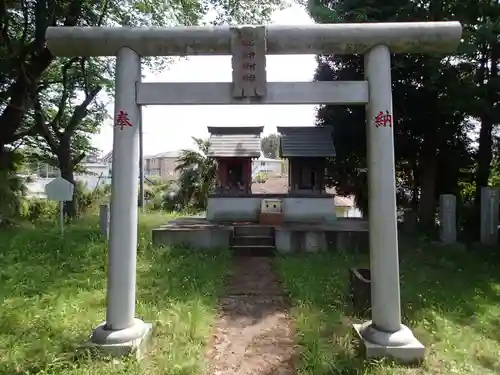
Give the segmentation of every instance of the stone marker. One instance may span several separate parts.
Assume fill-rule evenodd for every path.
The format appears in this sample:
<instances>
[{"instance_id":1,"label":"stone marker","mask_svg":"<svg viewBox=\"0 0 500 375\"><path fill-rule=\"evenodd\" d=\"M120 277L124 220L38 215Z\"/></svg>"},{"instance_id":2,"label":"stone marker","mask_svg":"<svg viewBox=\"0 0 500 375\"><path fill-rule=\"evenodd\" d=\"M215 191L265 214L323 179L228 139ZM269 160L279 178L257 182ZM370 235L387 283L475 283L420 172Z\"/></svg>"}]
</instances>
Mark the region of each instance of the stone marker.
<instances>
[{"instance_id":1,"label":"stone marker","mask_svg":"<svg viewBox=\"0 0 500 375\"><path fill-rule=\"evenodd\" d=\"M109 205L107 204L102 204L100 205L99 226L101 235L103 235L107 240L109 237L109 228L110 212Z\"/></svg>"},{"instance_id":2,"label":"stone marker","mask_svg":"<svg viewBox=\"0 0 500 375\"><path fill-rule=\"evenodd\" d=\"M480 239L482 244L492 246L498 244L498 235L499 213L499 190L491 188L483 187L481 190L481 209L480 216L481 214L480 222L481 226L480 233Z\"/></svg>"},{"instance_id":3,"label":"stone marker","mask_svg":"<svg viewBox=\"0 0 500 375\"><path fill-rule=\"evenodd\" d=\"M451 244L456 242L457 235L456 214L456 197L450 193L441 195L439 200L440 208L439 214L440 224L440 239L443 244Z\"/></svg>"}]
</instances>

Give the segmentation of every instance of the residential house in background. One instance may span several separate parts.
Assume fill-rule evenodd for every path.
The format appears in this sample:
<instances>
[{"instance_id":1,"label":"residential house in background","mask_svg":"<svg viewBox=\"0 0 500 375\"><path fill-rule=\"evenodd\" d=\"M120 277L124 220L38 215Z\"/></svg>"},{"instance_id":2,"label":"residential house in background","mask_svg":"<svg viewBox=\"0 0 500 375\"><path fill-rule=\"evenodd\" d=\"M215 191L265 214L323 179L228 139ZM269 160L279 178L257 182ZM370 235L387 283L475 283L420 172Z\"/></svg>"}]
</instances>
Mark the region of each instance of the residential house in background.
<instances>
[{"instance_id":1,"label":"residential house in background","mask_svg":"<svg viewBox=\"0 0 500 375\"><path fill-rule=\"evenodd\" d=\"M161 153L145 157L144 164L144 172L146 176L155 176L165 180L177 179L179 174L175 169L178 164L177 159L180 157L181 151L173 151Z\"/></svg>"},{"instance_id":2,"label":"residential house in background","mask_svg":"<svg viewBox=\"0 0 500 375\"><path fill-rule=\"evenodd\" d=\"M106 164L110 166L111 166L112 160L112 150L110 151L102 157L100 159L101 162Z\"/></svg>"},{"instance_id":3,"label":"residential house in background","mask_svg":"<svg viewBox=\"0 0 500 375\"><path fill-rule=\"evenodd\" d=\"M177 160L181 153L180 149L176 151L170 151L144 157L144 175L147 177L157 177L166 180L176 179L179 176L175 169L177 165ZM110 170L112 165L112 150L100 160L104 163L108 165Z\"/></svg>"},{"instance_id":4,"label":"residential house in background","mask_svg":"<svg viewBox=\"0 0 500 375\"><path fill-rule=\"evenodd\" d=\"M100 163L102 158L100 150L93 150L95 151L88 152L82 160L81 162L86 163Z\"/></svg>"}]
</instances>

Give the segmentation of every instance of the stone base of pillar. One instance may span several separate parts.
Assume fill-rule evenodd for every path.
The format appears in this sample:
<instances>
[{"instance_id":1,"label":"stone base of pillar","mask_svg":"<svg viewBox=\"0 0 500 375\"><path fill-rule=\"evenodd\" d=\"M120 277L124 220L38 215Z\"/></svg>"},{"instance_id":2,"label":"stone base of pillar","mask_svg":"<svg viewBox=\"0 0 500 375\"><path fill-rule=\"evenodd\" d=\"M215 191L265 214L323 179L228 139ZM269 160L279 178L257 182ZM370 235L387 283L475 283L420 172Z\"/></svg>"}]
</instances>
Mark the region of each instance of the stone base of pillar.
<instances>
[{"instance_id":1,"label":"stone base of pillar","mask_svg":"<svg viewBox=\"0 0 500 375\"><path fill-rule=\"evenodd\" d=\"M107 355L113 357L127 356L132 355L140 359L147 349L152 333L152 324L146 323L139 319L135 319L135 325L126 329L114 331L104 330L105 322L101 323L93 332L89 341L80 346L79 350L88 350L92 353Z\"/></svg>"},{"instance_id":2,"label":"stone base of pillar","mask_svg":"<svg viewBox=\"0 0 500 375\"><path fill-rule=\"evenodd\" d=\"M410 329L402 324L399 331L391 333L380 331L373 327L371 321L361 324L353 324L354 328L362 344L366 358L381 358L386 357L391 358L401 363L412 363L419 362L424 359L425 353L425 348L415 337Z\"/></svg>"}]
</instances>

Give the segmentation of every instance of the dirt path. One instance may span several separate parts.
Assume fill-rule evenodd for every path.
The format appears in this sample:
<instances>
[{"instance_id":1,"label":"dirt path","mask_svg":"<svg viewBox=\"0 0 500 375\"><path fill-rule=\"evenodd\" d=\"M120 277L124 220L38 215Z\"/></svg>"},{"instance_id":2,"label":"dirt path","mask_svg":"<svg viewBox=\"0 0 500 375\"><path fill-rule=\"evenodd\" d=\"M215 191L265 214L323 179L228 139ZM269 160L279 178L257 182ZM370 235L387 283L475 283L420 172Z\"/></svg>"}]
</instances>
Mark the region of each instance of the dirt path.
<instances>
[{"instance_id":1,"label":"dirt path","mask_svg":"<svg viewBox=\"0 0 500 375\"><path fill-rule=\"evenodd\" d=\"M287 313L287 302L282 292L277 279L272 269L272 260L268 258L235 257L233 270L228 283L226 296L220 300L220 312L214 327L212 348L208 353L210 364L206 375L294 375L294 366L296 355L293 327Z\"/></svg>"}]
</instances>

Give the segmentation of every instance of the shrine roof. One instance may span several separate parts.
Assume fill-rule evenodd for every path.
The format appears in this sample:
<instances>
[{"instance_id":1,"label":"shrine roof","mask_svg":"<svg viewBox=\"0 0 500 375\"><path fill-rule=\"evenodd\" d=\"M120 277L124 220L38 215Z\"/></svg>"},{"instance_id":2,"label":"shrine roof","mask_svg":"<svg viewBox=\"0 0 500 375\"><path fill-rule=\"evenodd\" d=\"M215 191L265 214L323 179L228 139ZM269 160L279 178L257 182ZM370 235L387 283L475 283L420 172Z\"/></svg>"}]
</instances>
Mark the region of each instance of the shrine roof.
<instances>
[{"instance_id":1,"label":"shrine roof","mask_svg":"<svg viewBox=\"0 0 500 375\"><path fill-rule=\"evenodd\" d=\"M260 135L263 130L263 126L255 127L219 127L209 126L208 130L210 134L210 146L208 156L213 157L260 157L261 153L261 139Z\"/></svg>"},{"instance_id":2,"label":"shrine roof","mask_svg":"<svg viewBox=\"0 0 500 375\"><path fill-rule=\"evenodd\" d=\"M336 155L332 134L332 128L328 127L307 126L301 127L282 127L278 126L277 130L280 135L280 147L279 149L280 157L284 158L297 157L332 157Z\"/></svg>"}]
</instances>

